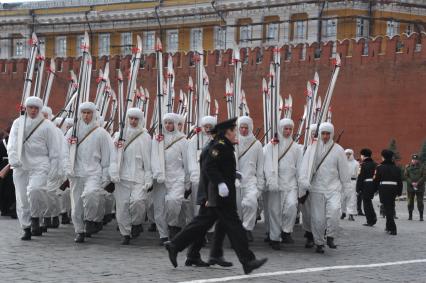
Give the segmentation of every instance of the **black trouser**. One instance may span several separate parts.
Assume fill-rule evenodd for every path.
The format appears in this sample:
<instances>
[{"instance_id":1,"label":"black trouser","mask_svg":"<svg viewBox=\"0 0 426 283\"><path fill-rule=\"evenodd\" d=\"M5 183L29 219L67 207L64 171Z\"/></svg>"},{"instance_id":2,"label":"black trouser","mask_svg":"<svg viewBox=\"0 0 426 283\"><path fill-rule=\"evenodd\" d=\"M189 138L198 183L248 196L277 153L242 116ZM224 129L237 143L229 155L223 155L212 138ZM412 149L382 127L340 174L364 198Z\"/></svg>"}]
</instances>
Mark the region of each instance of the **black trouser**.
<instances>
[{"instance_id":1,"label":"black trouser","mask_svg":"<svg viewBox=\"0 0 426 283\"><path fill-rule=\"evenodd\" d=\"M357 210L358 214L361 214L362 212L362 208L363 196L362 192L359 192L357 195Z\"/></svg>"},{"instance_id":2,"label":"black trouser","mask_svg":"<svg viewBox=\"0 0 426 283\"><path fill-rule=\"evenodd\" d=\"M418 191L414 192L407 192L408 208L408 209L411 213L414 209L414 200L415 196L417 200L417 207L420 213L422 213L424 209L424 204L423 200L424 196L424 192L422 191Z\"/></svg>"},{"instance_id":3,"label":"black trouser","mask_svg":"<svg viewBox=\"0 0 426 283\"><path fill-rule=\"evenodd\" d=\"M395 193L393 190L384 188L380 193L381 195L381 199L383 204L385 217L386 217L386 229L387 231L396 232L397 228L394 220L395 206Z\"/></svg>"},{"instance_id":4,"label":"black trouser","mask_svg":"<svg viewBox=\"0 0 426 283\"><path fill-rule=\"evenodd\" d=\"M243 265L256 258L251 250L249 250L247 237L241 221L239 218L236 208L214 207L200 207L199 213L188 225L184 227L182 231L178 233L172 241L178 251L181 251L191 244L200 241L217 220L222 223L224 229L239 260Z\"/></svg>"},{"instance_id":5,"label":"black trouser","mask_svg":"<svg viewBox=\"0 0 426 283\"><path fill-rule=\"evenodd\" d=\"M11 170L4 179L0 179L0 209L1 213L5 215L8 214L14 214L16 213L15 208L16 197L15 196L15 190L12 177Z\"/></svg>"},{"instance_id":6,"label":"black trouser","mask_svg":"<svg viewBox=\"0 0 426 283\"><path fill-rule=\"evenodd\" d=\"M374 193L368 192L363 192L363 196L364 212L368 224L374 224L377 222L377 218L373 204L372 200L374 196Z\"/></svg>"},{"instance_id":7,"label":"black trouser","mask_svg":"<svg viewBox=\"0 0 426 283\"><path fill-rule=\"evenodd\" d=\"M223 257L223 244L226 234L226 230L225 232L224 224L223 226L219 220L218 222L216 222L213 240L212 245L210 251L210 258L219 258ZM188 259L193 259L193 260L201 258L200 253L200 251L204 243L204 237L201 237L192 244L190 246L188 249L187 256Z\"/></svg>"}]
</instances>

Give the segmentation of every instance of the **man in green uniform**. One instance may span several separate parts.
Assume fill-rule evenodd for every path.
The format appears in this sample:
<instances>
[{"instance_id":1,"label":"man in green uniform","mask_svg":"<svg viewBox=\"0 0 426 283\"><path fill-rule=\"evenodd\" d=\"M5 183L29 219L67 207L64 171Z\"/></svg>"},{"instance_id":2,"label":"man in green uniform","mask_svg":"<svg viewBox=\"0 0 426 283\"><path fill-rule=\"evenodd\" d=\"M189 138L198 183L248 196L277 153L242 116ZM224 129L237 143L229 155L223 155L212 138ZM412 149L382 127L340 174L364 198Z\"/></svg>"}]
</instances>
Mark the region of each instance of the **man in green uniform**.
<instances>
[{"instance_id":1,"label":"man in green uniform","mask_svg":"<svg viewBox=\"0 0 426 283\"><path fill-rule=\"evenodd\" d=\"M425 189L426 171L426 167L421 164L419 155L415 154L412 157L411 163L406 167L405 172L405 176L407 183L407 196L408 202L409 220L412 220L412 215L414 208L414 198L417 197L417 207L419 211L420 221L423 221L423 215L424 205L423 200Z\"/></svg>"}]
</instances>

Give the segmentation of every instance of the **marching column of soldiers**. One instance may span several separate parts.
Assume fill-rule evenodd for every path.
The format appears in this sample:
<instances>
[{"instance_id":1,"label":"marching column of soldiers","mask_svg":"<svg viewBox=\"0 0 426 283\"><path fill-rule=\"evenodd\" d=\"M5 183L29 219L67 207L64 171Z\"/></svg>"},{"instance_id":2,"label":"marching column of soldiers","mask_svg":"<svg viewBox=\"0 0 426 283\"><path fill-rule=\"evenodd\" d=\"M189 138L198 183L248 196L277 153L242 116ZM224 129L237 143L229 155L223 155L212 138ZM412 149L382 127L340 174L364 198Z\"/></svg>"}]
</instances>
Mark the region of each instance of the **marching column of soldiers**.
<instances>
[{"instance_id":1,"label":"marching column of soldiers","mask_svg":"<svg viewBox=\"0 0 426 283\"><path fill-rule=\"evenodd\" d=\"M70 84L70 91L76 94L68 97L64 109L73 108L53 117L46 100L35 95L25 97L21 116L13 122L8 140L3 142L7 149L7 164L0 172L2 179L8 170L13 169L13 180L16 190L16 213L23 231L22 240L29 240L63 224L70 223L70 216L74 226L76 243L82 243L101 231L105 223L115 214L123 245L128 245L143 232L143 225L148 218L151 231L158 231L159 242L166 247L173 266L177 267L176 255L189 246L186 265L205 266L213 265L232 266L224 258L222 244L227 234L246 274L263 265L267 259L257 259L249 247L259 215L263 215L266 239L273 250L281 250L282 244L294 244L292 233L297 220L301 218L306 240L305 248L315 247L316 253L324 253L326 247L336 250L340 218L353 221L357 212L357 195L362 195L366 220L365 226L373 226L378 222L372 200L377 192L383 205L387 232L391 235L397 235L395 221L395 198L402 193L402 173L393 160L393 151L383 150L380 165L373 161L371 149L361 149L361 166L355 159L352 149L344 150L338 143L329 108L333 88L340 65L336 63L332 81L322 108L315 97L319 79L308 85L308 102L304 117L309 117L297 129L291 117L291 97L280 107L272 104L277 97L277 76L271 75L271 85L265 89L271 97L264 105L265 119L275 117L271 124L266 123L265 134L260 140L255 133L245 98L242 94L239 108L227 101L229 120L218 123L218 105L214 114L210 113L209 96L197 97L195 106L191 106L192 99L180 99L178 107L170 106L171 111L165 111L165 106L173 105L173 69L169 61L167 84L163 82L162 73L157 76L159 90L150 128L147 119L147 105L140 95L134 96L134 80L130 79L126 98L119 88L120 97L116 99L107 79L101 80L95 102L89 102L89 96L80 85ZM416 197L421 222L423 220L423 200L426 169L420 164L418 155L414 155L411 164L404 170L408 185L408 208L411 221ZM209 261L202 261L199 253L204 243L206 234L214 231ZM198 90L206 86L207 76L198 62ZM139 66L140 50L134 54L130 77L135 78L133 65ZM112 126L116 114L114 105L118 105L119 130L115 131ZM104 110L111 101L110 119ZM299 142L300 134L306 128L303 144ZM165 89L169 89L170 95L167 101ZM157 48L157 55L161 55L161 48ZM190 111L197 109L194 117ZM275 106L276 113L270 112Z\"/></svg>"}]
</instances>

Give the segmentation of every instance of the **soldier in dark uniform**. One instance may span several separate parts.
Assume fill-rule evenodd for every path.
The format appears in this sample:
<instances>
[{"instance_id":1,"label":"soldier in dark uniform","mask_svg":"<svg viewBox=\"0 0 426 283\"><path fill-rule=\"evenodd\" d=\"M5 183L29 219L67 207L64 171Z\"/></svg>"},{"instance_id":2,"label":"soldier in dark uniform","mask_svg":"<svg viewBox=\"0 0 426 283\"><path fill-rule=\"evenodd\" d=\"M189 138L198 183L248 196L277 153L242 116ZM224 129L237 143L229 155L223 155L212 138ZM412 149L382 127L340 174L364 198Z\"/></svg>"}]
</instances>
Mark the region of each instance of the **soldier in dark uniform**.
<instances>
[{"instance_id":1,"label":"soldier in dark uniform","mask_svg":"<svg viewBox=\"0 0 426 283\"><path fill-rule=\"evenodd\" d=\"M217 221L215 227L215 229L212 241L212 245L210 251L210 255L208 263L204 262L201 258L200 251L203 246L205 241L205 237L201 237L196 241L189 246L187 253L187 258L185 264L186 266L190 266L205 267L212 265L219 265L223 267L229 267L234 264L225 260L223 256L223 244L226 233L224 227L220 221ZM205 201L207 198L205 190L197 190L197 204L201 206L205 206ZM209 148L216 141L212 140L203 148L200 157L203 156L203 159L208 154Z\"/></svg>"},{"instance_id":2,"label":"soldier in dark uniform","mask_svg":"<svg viewBox=\"0 0 426 283\"><path fill-rule=\"evenodd\" d=\"M9 166L7 150L8 136L9 131L10 133L10 127L6 131L6 135L0 138L0 172L5 172L4 176L0 176L0 210L2 216L9 216L15 219L17 218L16 211L16 205L15 190L13 182L13 173Z\"/></svg>"},{"instance_id":3,"label":"soldier in dark uniform","mask_svg":"<svg viewBox=\"0 0 426 283\"><path fill-rule=\"evenodd\" d=\"M373 205L372 200L376 191L376 189L373 183L373 177L377 164L371 157L373 152L369 149L362 149L360 153L362 162L361 165L360 173L358 177L356 187L356 191L362 194L363 198L364 208L364 212L366 217L367 223L363 224L365 226L373 226L377 221L377 217Z\"/></svg>"},{"instance_id":4,"label":"soldier in dark uniform","mask_svg":"<svg viewBox=\"0 0 426 283\"><path fill-rule=\"evenodd\" d=\"M199 214L173 239L165 244L169 254L169 258L174 267L177 267L177 254L191 244L199 240L214 224L218 220L221 222L241 263L245 274L249 274L255 269L263 265L268 260L265 258L258 261L248 246L248 238L237 213L235 184L236 174L236 163L234 151L234 145L236 138L236 118L217 124L213 130L215 136L214 141L208 148L200 158L201 169L200 176L199 190L204 190L205 196L203 200L204 205L200 207Z\"/></svg>"},{"instance_id":5,"label":"soldier in dark uniform","mask_svg":"<svg viewBox=\"0 0 426 283\"><path fill-rule=\"evenodd\" d=\"M415 154L412 157L411 164L407 165L405 172L405 176L407 183L407 195L408 203L409 219L407 220L412 220L412 215L414 208L414 198L417 197L417 206L419 213L420 217L420 221L423 221L423 216L424 206L423 199L425 190L426 172L426 166L421 164L419 155Z\"/></svg>"},{"instance_id":6,"label":"soldier in dark uniform","mask_svg":"<svg viewBox=\"0 0 426 283\"><path fill-rule=\"evenodd\" d=\"M386 218L386 231L391 235L397 235L397 228L394 219L395 204L395 200L396 196L400 196L402 193L402 180L401 173L400 169L396 166L393 160L393 152L386 149L381 152L383 162L377 166L375 174L373 180L374 187L379 191L380 197L383 204Z\"/></svg>"}]
</instances>

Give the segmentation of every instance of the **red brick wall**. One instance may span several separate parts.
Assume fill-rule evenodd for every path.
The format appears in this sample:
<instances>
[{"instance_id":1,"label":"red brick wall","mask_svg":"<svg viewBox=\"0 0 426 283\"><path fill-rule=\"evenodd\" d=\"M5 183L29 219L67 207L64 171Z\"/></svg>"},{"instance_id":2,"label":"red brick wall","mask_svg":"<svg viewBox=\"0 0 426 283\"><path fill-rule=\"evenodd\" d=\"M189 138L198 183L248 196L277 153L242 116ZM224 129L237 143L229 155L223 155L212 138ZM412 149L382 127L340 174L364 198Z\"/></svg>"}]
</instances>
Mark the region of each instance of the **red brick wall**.
<instances>
[{"instance_id":1,"label":"red brick wall","mask_svg":"<svg viewBox=\"0 0 426 283\"><path fill-rule=\"evenodd\" d=\"M347 40L337 43L336 47L342 58L342 66L332 103L333 121L337 131L346 130L341 140L341 146L353 148L357 153L363 146L372 148L378 160L380 149L387 146L391 138L395 138L404 162L407 162L411 154L419 149L421 144L426 138L426 44L425 35L414 34L410 37L378 38L369 42L369 55L362 56L364 41ZM291 93L294 99L293 120L298 120L303 110L306 81L312 78L315 71L319 71L320 79L319 95L324 96L330 78L332 67L330 58L334 44L330 42L322 45L322 53L320 59L314 59L315 44L307 46L305 60L299 60L303 45L292 46L292 60L284 61L287 45L283 47L282 56L281 87L282 95L286 97ZM4 127L17 116L16 106L20 101L26 65L26 60L0 60L0 128ZM255 49L248 51L248 63L243 65L243 88L246 93L251 113L255 121L255 127L262 127L262 104L261 87L262 77L267 76L271 57L271 49ZM209 53L206 59L206 69L209 76L211 95L220 102L220 118L224 119L226 115L224 92L226 78L233 79L233 67L230 63L231 51L223 52L221 60L216 61L216 53ZM58 58L56 63L62 62L62 68L54 82L51 99L51 104L55 113L62 106L67 87L67 80L71 69L78 73L79 60L71 58L62 59ZM176 53L174 57L176 77L176 94L181 88L186 91L189 74L195 77L195 68L189 66L189 54ZM140 69L138 83L149 89L152 98L155 94L156 82L155 55L146 56L145 68ZM110 77L113 87L116 88L116 68L120 67L125 72L129 67L129 58L112 57L110 61ZM99 69L105 65L105 57L94 61L96 68L93 72L92 91L93 96L96 86L95 80ZM263 51L263 61L256 63L256 51ZM404 45L402 52L395 52L398 41ZM422 43L420 52L415 52L416 41Z\"/></svg>"}]
</instances>

